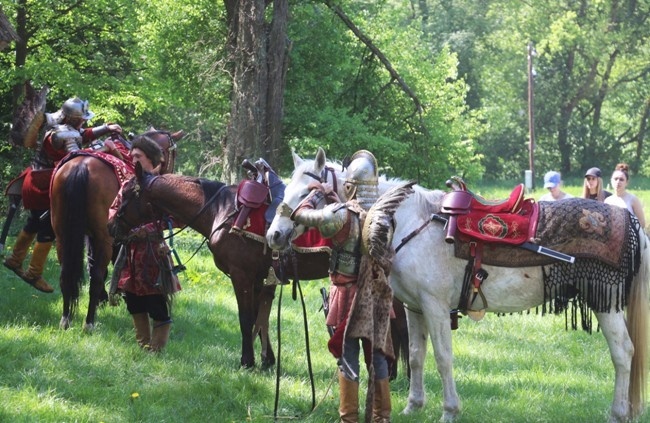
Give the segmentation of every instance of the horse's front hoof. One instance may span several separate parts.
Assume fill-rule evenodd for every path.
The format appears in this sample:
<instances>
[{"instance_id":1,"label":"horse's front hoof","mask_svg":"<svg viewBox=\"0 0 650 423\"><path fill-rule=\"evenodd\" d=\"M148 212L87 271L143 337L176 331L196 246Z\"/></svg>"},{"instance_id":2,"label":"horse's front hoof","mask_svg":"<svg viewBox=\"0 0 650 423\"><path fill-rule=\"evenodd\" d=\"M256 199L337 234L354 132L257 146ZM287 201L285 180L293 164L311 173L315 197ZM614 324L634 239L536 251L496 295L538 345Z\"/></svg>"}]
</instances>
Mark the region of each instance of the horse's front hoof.
<instances>
[{"instance_id":1,"label":"horse's front hoof","mask_svg":"<svg viewBox=\"0 0 650 423\"><path fill-rule=\"evenodd\" d=\"M262 360L261 369L263 370L267 370L272 369L275 365L276 364L275 359L264 359Z\"/></svg>"},{"instance_id":2,"label":"horse's front hoof","mask_svg":"<svg viewBox=\"0 0 650 423\"><path fill-rule=\"evenodd\" d=\"M91 333L94 331L95 327L94 323L85 323L83 327L83 331L86 333Z\"/></svg>"},{"instance_id":3,"label":"horse's front hoof","mask_svg":"<svg viewBox=\"0 0 650 423\"><path fill-rule=\"evenodd\" d=\"M410 399L409 398L407 405L401 413L402 414L404 415L408 415L414 412L418 411L422 409L424 405L424 401L414 401Z\"/></svg>"},{"instance_id":4,"label":"horse's front hoof","mask_svg":"<svg viewBox=\"0 0 650 423\"><path fill-rule=\"evenodd\" d=\"M70 321L69 318L64 316L64 317L61 318L60 323L59 325L60 329L65 330L69 329L70 325Z\"/></svg>"}]
</instances>

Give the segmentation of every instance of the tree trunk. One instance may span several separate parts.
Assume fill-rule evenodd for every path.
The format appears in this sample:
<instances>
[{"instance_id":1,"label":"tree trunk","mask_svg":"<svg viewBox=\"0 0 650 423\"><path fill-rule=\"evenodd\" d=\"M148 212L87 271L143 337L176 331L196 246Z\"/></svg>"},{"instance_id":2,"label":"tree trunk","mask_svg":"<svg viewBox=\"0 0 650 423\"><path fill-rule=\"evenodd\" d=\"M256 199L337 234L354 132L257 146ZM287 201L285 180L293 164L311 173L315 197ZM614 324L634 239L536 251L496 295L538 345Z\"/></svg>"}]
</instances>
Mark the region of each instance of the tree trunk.
<instances>
[{"instance_id":1,"label":"tree trunk","mask_svg":"<svg viewBox=\"0 0 650 423\"><path fill-rule=\"evenodd\" d=\"M16 42L15 68L19 69L23 68L26 62L27 54L27 44L30 37L27 30L27 0L19 0L18 3L16 21L16 30L19 38ZM12 101L12 111L16 111L21 102L24 92L24 81L21 81L13 86Z\"/></svg>"},{"instance_id":2,"label":"tree trunk","mask_svg":"<svg viewBox=\"0 0 650 423\"><path fill-rule=\"evenodd\" d=\"M283 111L283 101L288 52L286 41L286 32L288 8L287 0L275 0L273 4L273 18L271 23L267 25L264 18L267 4L264 0L225 0L226 7L229 12L230 52L233 70L233 81L231 103L231 114L225 137L222 141L222 157L223 163L222 178L224 182L233 183L239 180L241 173L240 165L244 158L255 159L263 157L272 164L281 142L281 123Z\"/></svg>"}]
</instances>

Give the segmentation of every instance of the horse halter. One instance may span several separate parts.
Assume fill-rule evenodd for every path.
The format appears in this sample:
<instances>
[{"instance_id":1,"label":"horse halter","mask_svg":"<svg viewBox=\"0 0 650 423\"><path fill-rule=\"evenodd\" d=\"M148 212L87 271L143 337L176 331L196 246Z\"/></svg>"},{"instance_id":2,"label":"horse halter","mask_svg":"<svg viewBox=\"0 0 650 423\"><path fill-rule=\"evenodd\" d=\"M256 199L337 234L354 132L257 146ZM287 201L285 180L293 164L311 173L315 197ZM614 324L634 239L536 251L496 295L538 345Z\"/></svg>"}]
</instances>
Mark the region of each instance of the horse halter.
<instances>
[{"instance_id":1,"label":"horse halter","mask_svg":"<svg viewBox=\"0 0 650 423\"><path fill-rule=\"evenodd\" d=\"M312 172L307 171L303 173L303 174L308 176L320 183L328 183L328 174L332 174L332 188L334 192L338 192L338 182L336 176L335 170L329 166L325 166L322 170L320 175L317 175ZM289 218L292 214L294 210L289 205L283 202L278 205L276 213L282 217L286 217ZM295 235L295 228L299 225L294 222L293 226L292 237ZM302 199L295 208L297 209L301 206L305 199Z\"/></svg>"}]
</instances>

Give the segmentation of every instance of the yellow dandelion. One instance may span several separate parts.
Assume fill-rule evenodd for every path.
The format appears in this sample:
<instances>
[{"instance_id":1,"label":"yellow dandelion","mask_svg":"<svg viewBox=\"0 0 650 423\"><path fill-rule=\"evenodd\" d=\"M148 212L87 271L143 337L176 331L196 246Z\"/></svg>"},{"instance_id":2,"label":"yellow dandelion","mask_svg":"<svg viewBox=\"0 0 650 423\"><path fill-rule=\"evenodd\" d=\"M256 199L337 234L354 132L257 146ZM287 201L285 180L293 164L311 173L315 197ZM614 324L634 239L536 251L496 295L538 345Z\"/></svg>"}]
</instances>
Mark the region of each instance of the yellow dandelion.
<instances>
[{"instance_id":1,"label":"yellow dandelion","mask_svg":"<svg viewBox=\"0 0 650 423\"><path fill-rule=\"evenodd\" d=\"M135 392L131 394L131 399L133 400L138 399L140 395L138 394L140 393Z\"/></svg>"}]
</instances>

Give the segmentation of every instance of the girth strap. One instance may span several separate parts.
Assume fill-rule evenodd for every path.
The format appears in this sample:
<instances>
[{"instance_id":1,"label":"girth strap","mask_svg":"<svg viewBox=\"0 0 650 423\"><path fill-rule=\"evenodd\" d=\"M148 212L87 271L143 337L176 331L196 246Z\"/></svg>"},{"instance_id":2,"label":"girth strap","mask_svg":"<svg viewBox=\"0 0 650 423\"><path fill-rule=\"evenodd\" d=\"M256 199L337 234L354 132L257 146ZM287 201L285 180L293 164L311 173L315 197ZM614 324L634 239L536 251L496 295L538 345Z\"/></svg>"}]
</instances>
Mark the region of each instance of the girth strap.
<instances>
[{"instance_id":1,"label":"girth strap","mask_svg":"<svg viewBox=\"0 0 650 423\"><path fill-rule=\"evenodd\" d=\"M469 311L480 311L487 308L487 301L481 289L481 285L488 278L488 272L482 268L482 259L483 243L470 242L470 253L473 258L473 264L471 284L472 284L472 294L468 297L468 301L466 309ZM474 303L479 295L482 303L479 308L474 308Z\"/></svg>"}]
</instances>

